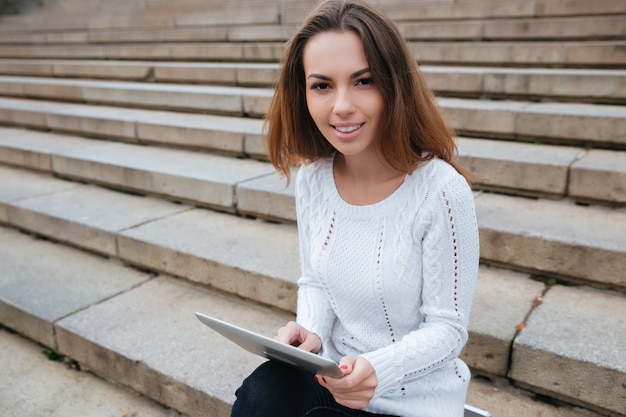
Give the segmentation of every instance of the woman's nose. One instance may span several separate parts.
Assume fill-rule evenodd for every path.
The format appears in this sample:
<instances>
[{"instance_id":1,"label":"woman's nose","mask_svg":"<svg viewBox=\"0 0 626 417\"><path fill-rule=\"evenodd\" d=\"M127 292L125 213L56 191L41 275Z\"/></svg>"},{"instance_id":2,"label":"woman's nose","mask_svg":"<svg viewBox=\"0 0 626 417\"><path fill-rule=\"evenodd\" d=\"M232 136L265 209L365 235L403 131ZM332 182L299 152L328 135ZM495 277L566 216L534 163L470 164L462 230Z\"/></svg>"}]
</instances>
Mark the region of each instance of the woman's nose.
<instances>
[{"instance_id":1,"label":"woman's nose","mask_svg":"<svg viewBox=\"0 0 626 417\"><path fill-rule=\"evenodd\" d=\"M351 114L354 110L353 99L349 92L343 89L338 89L336 95L334 104L334 108L333 110L335 114L340 115Z\"/></svg>"}]
</instances>

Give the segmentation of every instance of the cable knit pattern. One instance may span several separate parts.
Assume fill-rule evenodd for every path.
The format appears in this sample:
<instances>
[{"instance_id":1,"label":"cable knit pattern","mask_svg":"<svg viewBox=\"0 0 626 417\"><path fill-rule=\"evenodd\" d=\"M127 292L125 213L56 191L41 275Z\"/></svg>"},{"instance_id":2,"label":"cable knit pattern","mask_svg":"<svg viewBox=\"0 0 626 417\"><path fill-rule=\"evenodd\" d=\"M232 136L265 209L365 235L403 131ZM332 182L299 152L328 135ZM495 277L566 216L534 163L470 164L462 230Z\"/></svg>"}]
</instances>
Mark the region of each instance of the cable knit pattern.
<instances>
[{"instance_id":1,"label":"cable knit pattern","mask_svg":"<svg viewBox=\"0 0 626 417\"><path fill-rule=\"evenodd\" d=\"M353 206L342 200L335 186L333 175L333 156L300 168L296 178L296 199L302 271L299 283L297 321L321 337L324 355L338 362L345 355L361 355L374 366L379 382L375 395L367 411L409 417L461 417L470 376L468 368L458 357L467 340L467 327L477 274L479 254L478 231L471 189L453 167L438 158L426 163L409 175L394 193L380 203L364 206Z\"/></svg>"}]
</instances>

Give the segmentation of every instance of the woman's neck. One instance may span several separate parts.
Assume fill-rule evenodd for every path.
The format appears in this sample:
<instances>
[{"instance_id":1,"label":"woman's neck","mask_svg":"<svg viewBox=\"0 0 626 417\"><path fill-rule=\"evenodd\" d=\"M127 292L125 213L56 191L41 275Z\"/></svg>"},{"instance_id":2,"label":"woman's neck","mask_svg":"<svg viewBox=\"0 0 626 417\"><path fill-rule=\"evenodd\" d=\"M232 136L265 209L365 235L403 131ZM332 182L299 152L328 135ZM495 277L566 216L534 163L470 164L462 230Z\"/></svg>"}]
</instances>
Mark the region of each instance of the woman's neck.
<instances>
[{"instance_id":1,"label":"woman's neck","mask_svg":"<svg viewBox=\"0 0 626 417\"><path fill-rule=\"evenodd\" d=\"M340 195L347 203L355 205L368 205L382 201L394 192L404 181L405 173L398 171L385 162L382 156L374 155L367 158L361 155L357 157L348 157L338 152L335 157L333 169L336 187Z\"/></svg>"},{"instance_id":2,"label":"woman's neck","mask_svg":"<svg viewBox=\"0 0 626 417\"><path fill-rule=\"evenodd\" d=\"M338 174L346 178L349 178L351 182L358 183L369 184L387 181L388 179L397 177L403 173L395 169L389 164L385 160L382 155L373 152L366 155L362 154L355 156L347 156L340 153L336 154L334 162L334 170L336 175Z\"/></svg>"}]
</instances>

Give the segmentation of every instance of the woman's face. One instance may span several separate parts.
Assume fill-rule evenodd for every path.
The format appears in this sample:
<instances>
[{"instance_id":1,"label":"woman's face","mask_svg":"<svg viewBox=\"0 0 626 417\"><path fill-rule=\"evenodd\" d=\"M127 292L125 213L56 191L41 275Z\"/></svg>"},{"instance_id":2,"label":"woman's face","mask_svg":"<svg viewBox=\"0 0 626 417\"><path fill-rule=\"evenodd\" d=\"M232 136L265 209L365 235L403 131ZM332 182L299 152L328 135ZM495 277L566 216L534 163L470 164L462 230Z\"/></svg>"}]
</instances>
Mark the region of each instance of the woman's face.
<instances>
[{"instance_id":1,"label":"woman's face","mask_svg":"<svg viewBox=\"0 0 626 417\"><path fill-rule=\"evenodd\" d=\"M339 32L333 31L319 33L308 40L303 52L303 63L305 75L306 95L308 110L318 129L335 149L346 156L356 156L366 152L377 152L378 129L383 107L382 95L374 83L360 38L352 31Z\"/></svg>"}]
</instances>

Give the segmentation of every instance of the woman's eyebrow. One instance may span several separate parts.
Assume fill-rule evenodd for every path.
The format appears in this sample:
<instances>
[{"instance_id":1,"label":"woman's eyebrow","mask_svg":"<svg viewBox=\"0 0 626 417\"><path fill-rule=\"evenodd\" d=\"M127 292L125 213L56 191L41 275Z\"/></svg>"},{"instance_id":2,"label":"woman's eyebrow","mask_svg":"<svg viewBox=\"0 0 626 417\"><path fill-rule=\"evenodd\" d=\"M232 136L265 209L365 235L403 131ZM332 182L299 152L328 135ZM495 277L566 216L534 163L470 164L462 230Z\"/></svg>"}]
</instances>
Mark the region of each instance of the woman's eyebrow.
<instances>
[{"instance_id":1,"label":"woman's eyebrow","mask_svg":"<svg viewBox=\"0 0 626 417\"><path fill-rule=\"evenodd\" d=\"M331 79L330 77L320 74L309 74L311 75L307 76L307 79L311 78L315 78L326 81L330 81Z\"/></svg>"},{"instance_id":2,"label":"woman's eyebrow","mask_svg":"<svg viewBox=\"0 0 626 417\"><path fill-rule=\"evenodd\" d=\"M360 70L352 74L351 77L352 79L357 78L362 75L366 73L370 72L370 71L369 67Z\"/></svg>"},{"instance_id":3,"label":"woman's eyebrow","mask_svg":"<svg viewBox=\"0 0 626 417\"><path fill-rule=\"evenodd\" d=\"M317 74L313 73L307 76L307 79L311 78L315 78L326 81L330 81L332 79L329 77L321 74ZM354 73L349 77L352 79L357 78L362 75L371 71L370 70L369 68L364 68Z\"/></svg>"}]
</instances>

